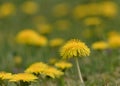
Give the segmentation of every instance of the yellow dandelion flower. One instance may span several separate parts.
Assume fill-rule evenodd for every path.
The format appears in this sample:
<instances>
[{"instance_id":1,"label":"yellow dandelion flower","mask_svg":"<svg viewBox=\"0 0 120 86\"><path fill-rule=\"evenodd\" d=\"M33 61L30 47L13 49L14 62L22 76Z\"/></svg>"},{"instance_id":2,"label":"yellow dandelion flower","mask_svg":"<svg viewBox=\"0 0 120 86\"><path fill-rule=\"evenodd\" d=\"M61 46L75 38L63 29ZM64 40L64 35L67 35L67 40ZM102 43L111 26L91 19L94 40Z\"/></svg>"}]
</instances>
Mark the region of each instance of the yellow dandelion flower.
<instances>
[{"instance_id":1,"label":"yellow dandelion flower","mask_svg":"<svg viewBox=\"0 0 120 86\"><path fill-rule=\"evenodd\" d=\"M39 35L34 31L29 29L27 29L20 31L17 35L16 40L17 38L17 42L22 44L23 42L23 44L26 43L26 44L33 43L35 41L37 40L35 39L39 39Z\"/></svg>"},{"instance_id":2,"label":"yellow dandelion flower","mask_svg":"<svg viewBox=\"0 0 120 86\"><path fill-rule=\"evenodd\" d=\"M66 16L67 15L69 11L69 7L68 4L64 3L60 3L62 4L57 4L57 5L53 7L52 12L53 10L53 15L56 17Z\"/></svg>"},{"instance_id":3,"label":"yellow dandelion flower","mask_svg":"<svg viewBox=\"0 0 120 86\"><path fill-rule=\"evenodd\" d=\"M109 18L116 16L118 11L117 10L117 6L114 2L110 2L109 0L109 2L105 2L101 3L101 7L100 5L101 10L101 14L106 17L111 17Z\"/></svg>"},{"instance_id":4,"label":"yellow dandelion flower","mask_svg":"<svg viewBox=\"0 0 120 86\"><path fill-rule=\"evenodd\" d=\"M119 36L120 34L119 32L115 31L112 31L108 32L107 36L108 34L108 37Z\"/></svg>"},{"instance_id":5,"label":"yellow dandelion flower","mask_svg":"<svg viewBox=\"0 0 120 86\"><path fill-rule=\"evenodd\" d=\"M45 46L47 43L47 39L43 36L40 35L36 32L32 30L26 29L27 30L23 30L18 33L16 37L16 41L21 44L35 45L40 46Z\"/></svg>"},{"instance_id":6,"label":"yellow dandelion flower","mask_svg":"<svg viewBox=\"0 0 120 86\"><path fill-rule=\"evenodd\" d=\"M15 10L15 8L14 4L7 2L3 4L2 3L0 10L0 17L3 17L8 16L12 14L14 14Z\"/></svg>"},{"instance_id":7,"label":"yellow dandelion flower","mask_svg":"<svg viewBox=\"0 0 120 86\"><path fill-rule=\"evenodd\" d=\"M20 73L12 75L11 79L9 80L12 82L17 82L21 81L26 82L31 82L36 80L37 78L37 77L31 74L27 73Z\"/></svg>"},{"instance_id":8,"label":"yellow dandelion flower","mask_svg":"<svg viewBox=\"0 0 120 86\"><path fill-rule=\"evenodd\" d=\"M10 73L4 72L0 72L0 79L3 80L9 80L11 78L12 74Z\"/></svg>"},{"instance_id":9,"label":"yellow dandelion flower","mask_svg":"<svg viewBox=\"0 0 120 86\"><path fill-rule=\"evenodd\" d=\"M47 42L47 38L41 35L39 35L39 39L35 41L37 42L34 43L34 45L41 46L46 46L48 41Z\"/></svg>"},{"instance_id":10,"label":"yellow dandelion flower","mask_svg":"<svg viewBox=\"0 0 120 86\"><path fill-rule=\"evenodd\" d=\"M32 65L24 71L27 73L29 73L40 74L44 76L48 76L52 78L58 77L62 75L63 75L63 73L55 68L51 67L46 64L42 62L38 62L33 64Z\"/></svg>"},{"instance_id":11,"label":"yellow dandelion flower","mask_svg":"<svg viewBox=\"0 0 120 86\"><path fill-rule=\"evenodd\" d=\"M49 24L45 23L41 23L36 25L38 30L41 34L48 34L52 32L52 26Z\"/></svg>"},{"instance_id":12,"label":"yellow dandelion flower","mask_svg":"<svg viewBox=\"0 0 120 86\"><path fill-rule=\"evenodd\" d=\"M50 39L49 45L52 47L56 47L61 46L64 42L65 41L61 38L56 38L51 40Z\"/></svg>"},{"instance_id":13,"label":"yellow dandelion flower","mask_svg":"<svg viewBox=\"0 0 120 86\"><path fill-rule=\"evenodd\" d=\"M41 74L48 66L48 65L42 62L37 62L33 64L24 71L27 73L28 73Z\"/></svg>"},{"instance_id":14,"label":"yellow dandelion flower","mask_svg":"<svg viewBox=\"0 0 120 86\"><path fill-rule=\"evenodd\" d=\"M14 63L18 65L22 63L22 58L19 56L15 56L14 59Z\"/></svg>"},{"instance_id":15,"label":"yellow dandelion flower","mask_svg":"<svg viewBox=\"0 0 120 86\"><path fill-rule=\"evenodd\" d=\"M82 42L79 40L73 39L71 40L64 45L60 50L60 53L62 57L66 59L66 58L70 58L80 56L80 57L85 56L89 56L90 52L90 49L85 45L86 44Z\"/></svg>"},{"instance_id":16,"label":"yellow dandelion flower","mask_svg":"<svg viewBox=\"0 0 120 86\"><path fill-rule=\"evenodd\" d=\"M109 44L103 41L98 41L100 42L96 42L92 44L92 48L95 50L103 50L108 49L109 46L107 45Z\"/></svg>"},{"instance_id":17,"label":"yellow dandelion flower","mask_svg":"<svg viewBox=\"0 0 120 86\"><path fill-rule=\"evenodd\" d=\"M68 62L64 61L60 61L60 62L55 63L55 66L63 70L67 69L72 67L72 64Z\"/></svg>"},{"instance_id":18,"label":"yellow dandelion flower","mask_svg":"<svg viewBox=\"0 0 120 86\"><path fill-rule=\"evenodd\" d=\"M101 19L97 17L89 17L91 18L87 18L83 21L86 26L90 26L99 25L102 23Z\"/></svg>"},{"instance_id":19,"label":"yellow dandelion flower","mask_svg":"<svg viewBox=\"0 0 120 86\"><path fill-rule=\"evenodd\" d=\"M91 3L87 5L86 3L86 9L87 7L86 11L88 12L87 15L88 16L93 16L100 15L100 4L98 3ZM88 10L88 8L89 8L89 9Z\"/></svg>"},{"instance_id":20,"label":"yellow dandelion flower","mask_svg":"<svg viewBox=\"0 0 120 86\"><path fill-rule=\"evenodd\" d=\"M37 13L38 9L38 4L35 2L31 1L27 1L23 3L21 7L21 9L24 13L32 15L33 14Z\"/></svg>"},{"instance_id":21,"label":"yellow dandelion flower","mask_svg":"<svg viewBox=\"0 0 120 86\"><path fill-rule=\"evenodd\" d=\"M116 36L112 36L108 38L108 43L111 48L120 48L120 35L114 35Z\"/></svg>"},{"instance_id":22,"label":"yellow dandelion flower","mask_svg":"<svg viewBox=\"0 0 120 86\"><path fill-rule=\"evenodd\" d=\"M53 67L48 67L48 68L44 70L42 74L45 76L47 76L53 78L58 78L64 74L63 72Z\"/></svg>"},{"instance_id":23,"label":"yellow dandelion flower","mask_svg":"<svg viewBox=\"0 0 120 86\"><path fill-rule=\"evenodd\" d=\"M85 17L86 15L87 17L87 13L86 9L87 9L86 5L77 5L73 10L73 17L76 19L80 19Z\"/></svg>"},{"instance_id":24,"label":"yellow dandelion flower","mask_svg":"<svg viewBox=\"0 0 120 86\"><path fill-rule=\"evenodd\" d=\"M73 10L73 15L75 18L76 19L80 19L84 18L88 16L95 16L100 14L100 9L99 11L100 7L99 9L100 4L94 3L91 3L87 4L81 4L76 6ZM88 8L89 8L89 9L88 10Z\"/></svg>"}]
</instances>

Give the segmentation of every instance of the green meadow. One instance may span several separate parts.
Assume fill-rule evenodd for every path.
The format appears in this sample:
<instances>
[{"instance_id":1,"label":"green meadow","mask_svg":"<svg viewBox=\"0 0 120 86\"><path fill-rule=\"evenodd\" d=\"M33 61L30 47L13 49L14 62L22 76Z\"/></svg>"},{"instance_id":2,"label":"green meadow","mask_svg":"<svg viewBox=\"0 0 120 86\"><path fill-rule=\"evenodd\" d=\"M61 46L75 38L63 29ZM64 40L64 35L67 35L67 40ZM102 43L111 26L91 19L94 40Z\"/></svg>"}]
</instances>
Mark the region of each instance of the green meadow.
<instances>
[{"instance_id":1,"label":"green meadow","mask_svg":"<svg viewBox=\"0 0 120 86\"><path fill-rule=\"evenodd\" d=\"M119 27L120 17L120 0L0 0L0 86L120 86L120 31ZM56 77L56 75L51 76L51 71L49 71L50 74L46 75L40 72L40 73L35 74L35 72L29 73L37 77L36 80L29 81L29 77L25 76L27 80L20 80L12 81L12 75L22 73L29 67L33 64L38 62L42 62L56 69L57 69L63 73L60 77ZM67 49L65 53L71 54L72 57L69 59L64 60L68 62L73 66L64 70L64 71L54 65L63 59L60 49L71 39L75 39L79 40L84 43L90 50L90 54L86 56L78 55L82 53L82 48L77 45L76 47L74 43L72 44L74 45ZM79 79L78 72L75 61L75 58L78 58L78 60L84 85L83 85ZM3 71L7 73L11 73L11 78L3 79L2 73ZM55 39L59 39L63 41L57 41L51 42ZM41 38L37 39L37 36L41 36ZM36 67L32 70L37 71ZM99 43L98 45L94 45L95 43ZM40 67L37 68L41 69ZM71 52L68 51L71 50ZM80 52L77 51L80 50Z\"/></svg>"}]
</instances>

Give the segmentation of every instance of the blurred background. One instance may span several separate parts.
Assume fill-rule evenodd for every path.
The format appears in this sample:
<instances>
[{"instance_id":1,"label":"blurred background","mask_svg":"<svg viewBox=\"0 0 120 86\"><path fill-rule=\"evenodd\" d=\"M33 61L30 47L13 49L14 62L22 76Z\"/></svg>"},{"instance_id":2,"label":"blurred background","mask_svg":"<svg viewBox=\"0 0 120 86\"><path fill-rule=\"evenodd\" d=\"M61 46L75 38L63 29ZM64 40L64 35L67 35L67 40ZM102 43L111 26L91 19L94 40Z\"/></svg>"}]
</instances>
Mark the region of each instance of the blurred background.
<instances>
[{"instance_id":1,"label":"blurred background","mask_svg":"<svg viewBox=\"0 0 120 86\"><path fill-rule=\"evenodd\" d=\"M103 40L103 41L107 41L109 35L119 33L120 31L119 26L120 28L120 1L118 0L0 0L0 70L15 71L16 63L20 68L19 72L20 71L27 67L32 63L38 61L50 62L49 61L51 57L53 57L60 58L59 51L59 47L57 47L61 44L56 45L51 43L51 45L48 43L53 39L57 39L61 38L65 42L70 39L75 38L79 39L83 41L91 48L92 43ZM108 58L103 58L105 57L109 57L109 56L110 55L106 56L105 55L101 56L101 53L92 52L92 55L84 60L83 61L82 65L87 67L86 68L85 70L83 66L82 72L83 70L85 75L86 74L91 74L101 72L107 72L111 70L111 66L108 60ZM16 39L17 35L24 30L32 30L39 34L47 38L48 44L48 45L44 46L46 47L25 45L17 42ZM115 63L115 68L120 66L118 65L120 65L118 58L116 58L113 63ZM99 69L98 67L100 63L104 65ZM104 57L102 58L96 59L96 54L97 55L99 55L97 57ZM99 64L96 61L97 61L100 60ZM93 68L94 62L96 64ZM92 68L92 71L89 70ZM110 60L113 61L113 59ZM91 61L91 63L88 62Z\"/></svg>"}]
</instances>

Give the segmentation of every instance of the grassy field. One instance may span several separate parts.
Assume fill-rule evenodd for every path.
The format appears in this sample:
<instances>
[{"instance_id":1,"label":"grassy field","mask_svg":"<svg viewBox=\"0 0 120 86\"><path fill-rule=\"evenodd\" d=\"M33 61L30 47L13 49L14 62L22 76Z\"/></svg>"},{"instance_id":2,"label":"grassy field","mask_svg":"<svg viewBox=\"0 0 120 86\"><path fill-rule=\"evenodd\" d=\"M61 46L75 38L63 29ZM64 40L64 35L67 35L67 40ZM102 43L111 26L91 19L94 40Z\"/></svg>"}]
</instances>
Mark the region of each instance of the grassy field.
<instances>
[{"instance_id":1,"label":"grassy field","mask_svg":"<svg viewBox=\"0 0 120 86\"><path fill-rule=\"evenodd\" d=\"M3 71L8 72L14 74L22 73L32 64L38 62L43 62L51 66L56 68L54 65L55 62L61 61L62 57L60 54L61 47L65 45L68 41L72 39L76 39L80 40L86 44L90 50L90 55L86 57L78 58L82 76L85 84L85 86L120 86L120 31L119 27L120 17L120 0L24 0L0 0L0 72L0 86L82 86L78 76L78 74L74 58L66 60L71 63L73 66L65 71L63 76L57 78L45 77L41 79L41 77L34 82L30 85L22 84L21 85L19 81L15 81L16 83L9 81L9 79L5 80L2 78L1 73ZM30 43L24 43L20 41L23 41L16 38L20 32L25 30L29 30L34 32L38 35L42 36L46 38L47 42L44 46L42 45L38 45ZM101 42L101 41L106 43L107 47L101 44L95 47L92 46L96 42ZM54 39L62 39L62 43L50 43ZM110 44L110 37L116 37L117 35L117 39L112 39L112 44ZM30 38L33 42L35 37L31 37L22 40L25 41Z\"/></svg>"}]
</instances>

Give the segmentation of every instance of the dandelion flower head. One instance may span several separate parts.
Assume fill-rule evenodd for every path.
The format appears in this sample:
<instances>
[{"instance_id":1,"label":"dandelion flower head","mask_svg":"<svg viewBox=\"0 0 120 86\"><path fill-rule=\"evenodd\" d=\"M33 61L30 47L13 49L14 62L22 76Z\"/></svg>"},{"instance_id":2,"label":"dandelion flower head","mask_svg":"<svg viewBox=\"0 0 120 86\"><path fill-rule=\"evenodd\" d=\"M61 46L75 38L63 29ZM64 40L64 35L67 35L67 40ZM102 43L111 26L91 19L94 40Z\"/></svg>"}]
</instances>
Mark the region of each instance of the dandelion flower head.
<instances>
[{"instance_id":1,"label":"dandelion flower head","mask_svg":"<svg viewBox=\"0 0 120 86\"><path fill-rule=\"evenodd\" d=\"M48 68L44 70L42 74L45 76L52 78L58 78L64 74L63 72L53 67L51 67L49 66Z\"/></svg>"},{"instance_id":2,"label":"dandelion flower head","mask_svg":"<svg viewBox=\"0 0 120 86\"><path fill-rule=\"evenodd\" d=\"M95 50L104 50L108 48L109 46L107 45L109 44L103 41L98 41L100 42L96 42L92 44L92 48Z\"/></svg>"},{"instance_id":3,"label":"dandelion flower head","mask_svg":"<svg viewBox=\"0 0 120 86\"><path fill-rule=\"evenodd\" d=\"M28 73L41 74L47 67L48 69L48 65L42 62L37 62L33 64L24 71L27 73Z\"/></svg>"},{"instance_id":4,"label":"dandelion flower head","mask_svg":"<svg viewBox=\"0 0 120 86\"><path fill-rule=\"evenodd\" d=\"M5 80L7 80L11 78L12 74L10 73L4 72L0 72L0 79Z\"/></svg>"},{"instance_id":5,"label":"dandelion flower head","mask_svg":"<svg viewBox=\"0 0 120 86\"><path fill-rule=\"evenodd\" d=\"M89 56L90 52L90 49L86 46L84 42L80 42L82 41L75 39L73 39L69 41L60 49L60 55L65 59L74 57L81 56L79 57Z\"/></svg>"},{"instance_id":6,"label":"dandelion flower head","mask_svg":"<svg viewBox=\"0 0 120 86\"><path fill-rule=\"evenodd\" d=\"M56 38L51 40L50 39L49 45L52 47L56 47L62 45L64 42L65 41L61 38Z\"/></svg>"},{"instance_id":7,"label":"dandelion flower head","mask_svg":"<svg viewBox=\"0 0 120 86\"><path fill-rule=\"evenodd\" d=\"M26 29L21 31L17 34L16 39L16 41L21 44L35 45L38 46L45 46L47 44L47 40L44 36L40 35L36 32L34 30Z\"/></svg>"},{"instance_id":8,"label":"dandelion flower head","mask_svg":"<svg viewBox=\"0 0 120 86\"><path fill-rule=\"evenodd\" d=\"M11 3L5 2L7 3L3 3L1 6L0 11L0 17L4 17L9 16L15 13L15 7L13 3Z\"/></svg>"},{"instance_id":9,"label":"dandelion flower head","mask_svg":"<svg viewBox=\"0 0 120 86\"><path fill-rule=\"evenodd\" d=\"M36 80L38 78L32 74L26 73L19 73L17 74L12 75L12 76L10 80L12 82L17 82L21 81L26 82L31 82Z\"/></svg>"},{"instance_id":10,"label":"dandelion flower head","mask_svg":"<svg viewBox=\"0 0 120 86\"><path fill-rule=\"evenodd\" d=\"M55 66L63 70L68 69L72 67L72 64L68 62L64 61L60 61L60 62L55 63Z\"/></svg>"},{"instance_id":11,"label":"dandelion flower head","mask_svg":"<svg viewBox=\"0 0 120 86\"><path fill-rule=\"evenodd\" d=\"M21 6L21 10L25 13L31 15L37 13L38 9L38 4L35 2L31 1L28 1L24 2Z\"/></svg>"},{"instance_id":12,"label":"dandelion flower head","mask_svg":"<svg viewBox=\"0 0 120 86\"><path fill-rule=\"evenodd\" d=\"M120 35L113 35L115 36L110 36L108 39L108 41L110 48L120 48Z\"/></svg>"}]
</instances>

